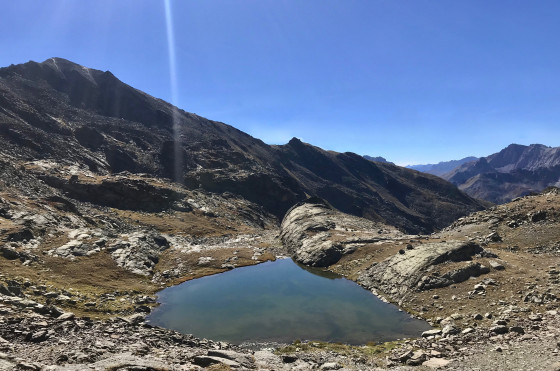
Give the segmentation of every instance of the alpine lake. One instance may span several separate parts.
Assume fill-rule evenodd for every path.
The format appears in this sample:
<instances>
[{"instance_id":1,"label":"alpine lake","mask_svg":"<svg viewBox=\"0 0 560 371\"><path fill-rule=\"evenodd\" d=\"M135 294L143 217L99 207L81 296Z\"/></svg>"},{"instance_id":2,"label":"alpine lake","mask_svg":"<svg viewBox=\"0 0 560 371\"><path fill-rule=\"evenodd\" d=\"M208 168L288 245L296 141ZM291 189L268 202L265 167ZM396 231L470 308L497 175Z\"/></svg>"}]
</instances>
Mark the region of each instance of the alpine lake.
<instances>
[{"instance_id":1,"label":"alpine lake","mask_svg":"<svg viewBox=\"0 0 560 371\"><path fill-rule=\"evenodd\" d=\"M204 338L236 344L251 343L290 343L296 340L309 340L335 342L355 345L387 341L419 336L422 332L431 328L425 321L413 318L393 305L383 302L369 291L361 287L354 282L324 270L300 266L288 258L251 266L238 268L222 273L193 280L165 289L158 293L158 300L161 304L146 318L151 324Z\"/></svg>"}]
</instances>

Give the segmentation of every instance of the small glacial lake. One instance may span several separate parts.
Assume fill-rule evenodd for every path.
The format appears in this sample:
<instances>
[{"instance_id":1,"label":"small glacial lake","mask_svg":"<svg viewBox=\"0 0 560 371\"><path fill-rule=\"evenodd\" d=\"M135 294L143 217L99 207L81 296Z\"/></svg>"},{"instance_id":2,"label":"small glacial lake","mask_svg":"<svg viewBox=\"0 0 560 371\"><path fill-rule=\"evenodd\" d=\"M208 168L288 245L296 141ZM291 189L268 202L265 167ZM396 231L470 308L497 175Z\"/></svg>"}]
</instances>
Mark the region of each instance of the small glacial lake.
<instances>
[{"instance_id":1,"label":"small glacial lake","mask_svg":"<svg viewBox=\"0 0 560 371\"><path fill-rule=\"evenodd\" d=\"M295 340L314 340L355 344L365 344L371 341L391 341L399 338L419 336L421 332L431 328L426 322L412 318L392 305L384 303L368 291L351 281L325 271L300 267L290 259L282 259L274 262L268 262L253 266L239 268L226 272L193 280L163 290L157 295L161 305L150 314L148 321L152 324L209 339L226 341L236 344L247 342L270 342L289 343Z\"/></svg>"}]
</instances>

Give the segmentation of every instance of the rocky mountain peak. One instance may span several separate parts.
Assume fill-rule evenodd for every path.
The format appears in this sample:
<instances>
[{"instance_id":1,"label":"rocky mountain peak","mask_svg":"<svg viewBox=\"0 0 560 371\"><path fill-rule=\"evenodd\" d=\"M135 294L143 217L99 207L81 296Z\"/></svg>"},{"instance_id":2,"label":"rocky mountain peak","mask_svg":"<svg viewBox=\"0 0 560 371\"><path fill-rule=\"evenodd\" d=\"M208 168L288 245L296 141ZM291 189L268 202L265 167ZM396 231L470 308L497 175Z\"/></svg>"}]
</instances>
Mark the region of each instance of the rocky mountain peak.
<instances>
[{"instance_id":1,"label":"rocky mountain peak","mask_svg":"<svg viewBox=\"0 0 560 371\"><path fill-rule=\"evenodd\" d=\"M506 202L514 198L534 192L538 192L551 185L557 185L560 178L560 147L551 147L541 144L522 145L512 144L502 150L475 162L468 163L442 176L458 186L472 196L498 203Z\"/></svg>"}]
</instances>

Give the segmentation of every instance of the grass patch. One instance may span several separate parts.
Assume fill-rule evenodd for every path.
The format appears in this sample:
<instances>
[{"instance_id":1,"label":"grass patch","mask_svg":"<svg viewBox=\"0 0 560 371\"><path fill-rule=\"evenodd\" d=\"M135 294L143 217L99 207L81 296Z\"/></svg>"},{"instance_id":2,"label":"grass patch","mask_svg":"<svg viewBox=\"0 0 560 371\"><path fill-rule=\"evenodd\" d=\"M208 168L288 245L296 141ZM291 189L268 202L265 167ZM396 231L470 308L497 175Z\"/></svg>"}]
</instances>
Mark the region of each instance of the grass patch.
<instances>
[{"instance_id":1,"label":"grass patch","mask_svg":"<svg viewBox=\"0 0 560 371\"><path fill-rule=\"evenodd\" d=\"M335 343L316 341L302 342L297 340L290 345L276 349L275 353L279 355L295 353L310 353L324 351L334 352L341 355L356 357L366 357L370 359L378 358L383 356L404 342L402 340L396 341L379 343L371 342L365 345L351 345L339 343Z\"/></svg>"}]
</instances>

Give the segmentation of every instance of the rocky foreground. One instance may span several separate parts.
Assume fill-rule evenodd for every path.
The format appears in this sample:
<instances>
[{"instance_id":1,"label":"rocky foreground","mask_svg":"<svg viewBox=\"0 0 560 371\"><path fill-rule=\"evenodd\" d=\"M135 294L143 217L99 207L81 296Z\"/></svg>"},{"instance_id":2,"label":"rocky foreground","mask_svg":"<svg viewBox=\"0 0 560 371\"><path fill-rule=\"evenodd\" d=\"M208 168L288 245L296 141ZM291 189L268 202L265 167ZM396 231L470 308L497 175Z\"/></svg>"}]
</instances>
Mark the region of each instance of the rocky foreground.
<instances>
[{"instance_id":1,"label":"rocky foreground","mask_svg":"<svg viewBox=\"0 0 560 371\"><path fill-rule=\"evenodd\" d=\"M386 300L396 304L433 325L435 330L425 332L420 339L406 341L388 355L384 366L421 365L428 367L455 369L502 369L535 370L558 369L560 340L559 314L560 252L560 191L556 188L551 188L538 195L528 196L462 218L441 232L426 236L401 234L379 225L360 229L353 218L335 211L325 203L313 202L300 204L288 212L282 224L283 241L296 260L311 265L324 266L357 282Z\"/></svg>"}]
</instances>

